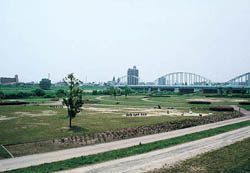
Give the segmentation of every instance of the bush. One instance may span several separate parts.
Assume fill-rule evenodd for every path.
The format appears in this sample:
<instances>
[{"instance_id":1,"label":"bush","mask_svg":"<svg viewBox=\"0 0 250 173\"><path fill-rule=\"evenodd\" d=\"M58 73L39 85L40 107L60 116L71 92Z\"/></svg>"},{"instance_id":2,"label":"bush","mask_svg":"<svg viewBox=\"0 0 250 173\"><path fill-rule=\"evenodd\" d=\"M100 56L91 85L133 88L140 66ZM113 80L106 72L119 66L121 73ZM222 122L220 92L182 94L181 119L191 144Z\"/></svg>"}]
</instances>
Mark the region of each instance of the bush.
<instances>
[{"instance_id":1,"label":"bush","mask_svg":"<svg viewBox=\"0 0 250 173\"><path fill-rule=\"evenodd\" d=\"M66 96L66 92L62 89L60 89L56 91L56 96L58 97L62 97Z\"/></svg>"},{"instance_id":2,"label":"bush","mask_svg":"<svg viewBox=\"0 0 250 173\"><path fill-rule=\"evenodd\" d=\"M250 105L250 102L239 102L240 105Z\"/></svg>"},{"instance_id":3,"label":"bush","mask_svg":"<svg viewBox=\"0 0 250 173\"><path fill-rule=\"evenodd\" d=\"M209 110L216 111L234 111L234 108L233 108L229 106L217 106L213 107L210 107Z\"/></svg>"},{"instance_id":4,"label":"bush","mask_svg":"<svg viewBox=\"0 0 250 173\"><path fill-rule=\"evenodd\" d=\"M36 96L44 96L45 95L45 91L41 89L37 89L33 90L33 91Z\"/></svg>"},{"instance_id":5,"label":"bush","mask_svg":"<svg viewBox=\"0 0 250 173\"><path fill-rule=\"evenodd\" d=\"M187 103L192 104L211 104L211 102L205 101L190 101Z\"/></svg>"},{"instance_id":6,"label":"bush","mask_svg":"<svg viewBox=\"0 0 250 173\"><path fill-rule=\"evenodd\" d=\"M19 105L28 104L28 102L22 101L7 101L5 102L0 102L0 105Z\"/></svg>"},{"instance_id":7,"label":"bush","mask_svg":"<svg viewBox=\"0 0 250 173\"><path fill-rule=\"evenodd\" d=\"M56 98L56 94L54 93L47 93L42 97L47 98Z\"/></svg>"},{"instance_id":8,"label":"bush","mask_svg":"<svg viewBox=\"0 0 250 173\"><path fill-rule=\"evenodd\" d=\"M18 93L14 93L4 94L3 100L4 99L14 99L25 98L29 97L33 95L33 93L25 92L16 92Z\"/></svg>"}]
</instances>

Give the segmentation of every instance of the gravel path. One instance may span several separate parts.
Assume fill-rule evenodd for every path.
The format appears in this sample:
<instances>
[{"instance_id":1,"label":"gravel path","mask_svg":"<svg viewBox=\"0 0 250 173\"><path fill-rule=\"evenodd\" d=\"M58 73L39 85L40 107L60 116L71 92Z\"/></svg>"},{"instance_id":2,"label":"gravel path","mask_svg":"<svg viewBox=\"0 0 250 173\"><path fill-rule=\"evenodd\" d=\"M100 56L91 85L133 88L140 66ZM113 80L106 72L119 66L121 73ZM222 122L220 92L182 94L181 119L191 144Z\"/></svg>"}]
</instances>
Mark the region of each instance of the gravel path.
<instances>
[{"instance_id":1,"label":"gravel path","mask_svg":"<svg viewBox=\"0 0 250 173\"><path fill-rule=\"evenodd\" d=\"M187 143L168 148L155 151L144 154L129 157L106 162L99 164L88 166L66 171L61 171L65 173L72 173L131 173L135 173L145 172L156 168L160 168L166 164L170 165L175 163L181 161L191 158L203 153L213 150L218 149L242 140L246 138L250 137L250 126L243 128L211 137L192 142Z\"/></svg>"},{"instance_id":2,"label":"gravel path","mask_svg":"<svg viewBox=\"0 0 250 173\"><path fill-rule=\"evenodd\" d=\"M167 139L192 133L219 127L240 122L250 120L250 112L245 110L241 109L247 116L239 118L228 120L210 124L199 126L184 129L163 133L135 138L106 143L89 146L58 151L31 155L14 158L2 160L0 160L0 171L5 171L15 169L22 168L34 165L38 165L43 163L47 163L64 160L69 159L76 157L84 156L117 149L130 147L131 146L137 145L141 142L142 143L148 143L165 139Z\"/></svg>"}]
</instances>

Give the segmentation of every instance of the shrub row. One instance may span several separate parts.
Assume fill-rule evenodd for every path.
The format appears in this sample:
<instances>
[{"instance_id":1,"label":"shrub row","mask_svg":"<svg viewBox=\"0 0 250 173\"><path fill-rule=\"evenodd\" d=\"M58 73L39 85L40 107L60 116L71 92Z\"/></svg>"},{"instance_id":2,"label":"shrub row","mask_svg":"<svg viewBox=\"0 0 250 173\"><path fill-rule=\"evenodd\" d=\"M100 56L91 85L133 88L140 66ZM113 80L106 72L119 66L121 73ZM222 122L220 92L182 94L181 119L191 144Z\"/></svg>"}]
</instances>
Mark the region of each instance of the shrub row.
<instances>
[{"instance_id":1,"label":"shrub row","mask_svg":"<svg viewBox=\"0 0 250 173\"><path fill-rule=\"evenodd\" d=\"M250 102L239 102L240 105L250 105Z\"/></svg>"},{"instance_id":2,"label":"shrub row","mask_svg":"<svg viewBox=\"0 0 250 173\"><path fill-rule=\"evenodd\" d=\"M215 107L210 107L209 110L214 111L234 111L234 108L233 108L229 106L213 106Z\"/></svg>"},{"instance_id":3,"label":"shrub row","mask_svg":"<svg viewBox=\"0 0 250 173\"><path fill-rule=\"evenodd\" d=\"M19 99L26 98L30 97L35 96L46 98L56 98L57 94L58 93L50 92L46 92L43 90L38 88L38 89L33 90L30 92L25 92L19 91L21 92L8 93L4 93L0 91L0 99Z\"/></svg>"},{"instance_id":4,"label":"shrub row","mask_svg":"<svg viewBox=\"0 0 250 173\"><path fill-rule=\"evenodd\" d=\"M0 106L3 105L21 105L28 104L28 102L22 101L7 101L3 102L0 102Z\"/></svg>"},{"instance_id":5,"label":"shrub row","mask_svg":"<svg viewBox=\"0 0 250 173\"><path fill-rule=\"evenodd\" d=\"M211 102L205 101L190 101L187 103L192 104L211 104Z\"/></svg>"},{"instance_id":6,"label":"shrub row","mask_svg":"<svg viewBox=\"0 0 250 173\"><path fill-rule=\"evenodd\" d=\"M96 143L109 142L119 140L148 135L171 131L174 130L186 128L200 125L212 123L216 122L230 119L240 117L242 116L242 114L234 113L225 113L221 115L214 115L202 117L198 117L191 119L187 119L179 121L176 121L158 124L154 125L146 126L142 126L135 128L130 128L119 130L114 130L106 131L94 134L88 134L81 136L73 136L51 140L50 142L54 143L67 144L71 143L83 145L96 144Z\"/></svg>"}]
</instances>

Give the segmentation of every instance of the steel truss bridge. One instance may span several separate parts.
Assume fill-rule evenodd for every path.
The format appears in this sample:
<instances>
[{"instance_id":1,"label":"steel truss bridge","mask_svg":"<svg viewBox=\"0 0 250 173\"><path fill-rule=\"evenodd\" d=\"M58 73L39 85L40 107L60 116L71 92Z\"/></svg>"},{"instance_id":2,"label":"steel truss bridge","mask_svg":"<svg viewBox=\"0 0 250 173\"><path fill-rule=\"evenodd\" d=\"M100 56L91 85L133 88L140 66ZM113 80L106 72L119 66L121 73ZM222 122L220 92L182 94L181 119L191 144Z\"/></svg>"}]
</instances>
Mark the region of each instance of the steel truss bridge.
<instances>
[{"instance_id":1,"label":"steel truss bridge","mask_svg":"<svg viewBox=\"0 0 250 173\"><path fill-rule=\"evenodd\" d=\"M250 86L250 72L243 74L236 77L232 79L225 83L232 86Z\"/></svg>"},{"instance_id":2,"label":"steel truss bridge","mask_svg":"<svg viewBox=\"0 0 250 173\"><path fill-rule=\"evenodd\" d=\"M225 88L229 88L229 87L237 89L241 88L245 88L250 89L250 72L240 75L226 82L220 83L213 83L212 81L205 77L194 73L186 72L176 72L174 73L170 73L160 77L155 80L154 82L148 83L143 82L141 79L135 76L131 76L134 78L137 78L139 82L139 85L127 85L127 80L128 76L125 76L118 78L116 86L122 88L125 86L129 86L132 88L138 89L145 88L143 89L152 88L159 88L157 89L164 88L192 88L197 89L201 88L206 89Z\"/></svg>"}]
</instances>

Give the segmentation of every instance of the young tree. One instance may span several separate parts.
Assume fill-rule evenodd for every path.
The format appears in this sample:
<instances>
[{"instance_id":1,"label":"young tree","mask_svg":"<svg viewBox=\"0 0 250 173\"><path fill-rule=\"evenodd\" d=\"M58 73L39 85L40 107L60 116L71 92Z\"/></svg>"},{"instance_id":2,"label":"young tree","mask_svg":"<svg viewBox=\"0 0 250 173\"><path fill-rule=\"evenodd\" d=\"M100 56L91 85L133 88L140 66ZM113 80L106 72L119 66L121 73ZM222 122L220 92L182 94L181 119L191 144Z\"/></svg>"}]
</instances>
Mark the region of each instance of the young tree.
<instances>
[{"instance_id":1,"label":"young tree","mask_svg":"<svg viewBox=\"0 0 250 173\"><path fill-rule=\"evenodd\" d=\"M73 73L70 73L65 79L64 77L64 81L65 85L69 87L69 93L67 97L63 99L63 104L67 106L68 113L69 119L69 125L70 129L72 127L71 123L73 118L81 111L81 108L83 104L82 98L83 90L78 87L80 81L74 77Z\"/></svg>"},{"instance_id":2,"label":"young tree","mask_svg":"<svg viewBox=\"0 0 250 173\"><path fill-rule=\"evenodd\" d=\"M40 88L41 88L45 90L46 90L50 89L51 85L51 80L47 79L42 79L39 84Z\"/></svg>"}]
</instances>

